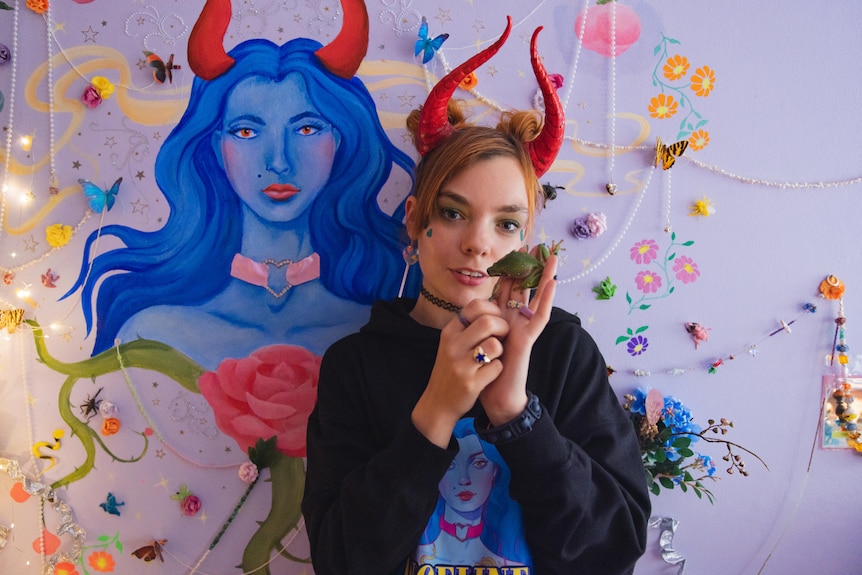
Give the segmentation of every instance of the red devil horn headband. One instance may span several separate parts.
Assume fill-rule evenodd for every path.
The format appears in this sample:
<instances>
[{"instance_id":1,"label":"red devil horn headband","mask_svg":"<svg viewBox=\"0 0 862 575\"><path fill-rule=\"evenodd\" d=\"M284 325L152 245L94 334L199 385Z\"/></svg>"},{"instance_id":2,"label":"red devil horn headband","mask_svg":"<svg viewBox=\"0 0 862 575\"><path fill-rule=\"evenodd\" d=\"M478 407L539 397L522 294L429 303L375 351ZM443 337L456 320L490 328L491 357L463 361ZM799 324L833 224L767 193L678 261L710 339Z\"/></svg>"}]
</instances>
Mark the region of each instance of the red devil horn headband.
<instances>
[{"instance_id":1,"label":"red devil horn headband","mask_svg":"<svg viewBox=\"0 0 862 575\"><path fill-rule=\"evenodd\" d=\"M417 144L420 155L424 155L453 133L454 129L448 119L447 109L449 101L457 88L464 78L496 54L508 37L511 30L512 22L511 17L507 17L507 26L503 33L497 41L456 68L439 81L429 94L421 111L419 125L417 131Z\"/></svg>"},{"instance_id":2,"label":"red devil horn headband","mask_svg":"<svg viewBox=\"0 0 862 575\"><path fill-rule=\"evenodd\" d=\"M534 31L531 41L531 62L544 99L545 107L545 117L543 127L539 135L527 145L537 177L541 177L550 167L554 161L562 145L565 129L565 115L556 90L539 56L537 46L537 38L542 26Z\"/></svg>"},{"instance_id":3,"label":"red devil horn headband","mask_svg":"<svg viewBox=\"0 0 862 575\"><path fill-rule=\"evenodd\" d=\"M225 73L234 64L234 59L227 54L223 45L223 39L231 18L231 0L207 0L205 5L189 37L188 53L189 65L196 75L206 80L211 80ZM341 31L331 43L319 49L315 53L325 68L337 76L348 79L354 76L367 51L369 31L369 22L365 5L363 0L341 0L343 15L343 22Z\"/></svg>"},{"instance_id":4,"label":"red devil horn headband","mask_svg":"<svg viewBox=\"0 0 862 575\"><path fill-rule=\"evenodd\" d=\"M454 132L454 128L448 121L447 106L454 92L464 78L496 54L508 37L512 26L511 17L507 17L507 28L496 42L455 69L437 83L429 95L422 109L417 134L418 152L423 156ZM545 101L546 114L543 128L539 135L527 145L537 177L543 175L553 162L561 146L564 134L565 119L562 107L555 89L539 57L537 47L537 37L541 27L534 31L531 42L531 62Z\"/></svg>"}]
</instances>

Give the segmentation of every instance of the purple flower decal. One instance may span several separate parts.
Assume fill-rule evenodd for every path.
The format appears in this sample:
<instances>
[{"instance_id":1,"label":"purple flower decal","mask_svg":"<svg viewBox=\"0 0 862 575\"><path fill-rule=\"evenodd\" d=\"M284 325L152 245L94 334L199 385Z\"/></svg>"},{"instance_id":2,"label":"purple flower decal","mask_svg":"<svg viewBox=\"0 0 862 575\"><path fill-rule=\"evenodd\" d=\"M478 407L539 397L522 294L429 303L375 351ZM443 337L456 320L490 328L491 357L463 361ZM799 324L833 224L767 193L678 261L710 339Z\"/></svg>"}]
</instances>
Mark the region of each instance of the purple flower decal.
<instances>
[{"instance_id":1,"label":"purple flower decal","mask_svg":"<svg viewBox=\"0 0 862 575\"><path fill-rule=\"evenodd\" d=\"M654 239L637 242L630 250L630 258L638 264L648 264L658 257L658 246Z\"/></svg>"},{"instance_id":2,"label":"purple flower decal","mask_svg":"<svg viewBox=\"0 0 862 575\"><path fill-rule=\"evenodd\" d=\"M586 217L580 217L575 219L572 225L571 230L573 235L578 239L587 239L591 237L589 226Z\"/></svg>"},{"instance_id":3,"label":"purple flower decal","mask_svg":"<svg viewBox=\"0 0 862 575\"><path fill-rule=\"evenodd\" d=\"M656 293L662 285L662 281L660 276L654 272L650 271L642 271L637 274L635 281L638 289L646 294L652 293Z\"/></svg>"},{"instance_id":4,"label":"purple flower decal","mask_svg":"<svg viewBox=\"0 0 862 575\"><path fill-rule=\"evenodd\" d=\"M648 347L648 339L642 335L638 335L631 338L627 345L627 350L630 355L635 356L640 355L645 352Z\"/></svg>"},{"instance_id":5,"label":"purple flower decal","mask_svg":"<svg viewBox=\"0 0 862 575\"><path fill-rule=\"evenodd\" d=\"M690 258L686 256L680 256L674 261L673 270L677 278L685 284L693 282L699 277L700 272L696 263Z\"/></svg>"}]
</instances>

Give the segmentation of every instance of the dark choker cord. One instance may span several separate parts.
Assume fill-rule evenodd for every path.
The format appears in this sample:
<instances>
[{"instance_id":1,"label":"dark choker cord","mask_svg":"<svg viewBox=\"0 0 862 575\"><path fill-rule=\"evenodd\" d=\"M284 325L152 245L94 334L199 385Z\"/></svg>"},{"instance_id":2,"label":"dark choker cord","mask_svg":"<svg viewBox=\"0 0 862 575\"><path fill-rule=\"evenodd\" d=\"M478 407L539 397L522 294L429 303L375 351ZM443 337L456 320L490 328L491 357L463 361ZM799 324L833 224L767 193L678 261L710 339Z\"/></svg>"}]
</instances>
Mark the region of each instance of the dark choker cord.
<instances>
[{"instance_id":1,"label":"dark choker cord","mask_svg":"<svg viewBox=\"0 0 862 575\"><path fill-rule=\"evenodd\" d=\"M423 285L420 289L421 295L427 299L430 303L447 311L460 314L462 307L442 299L438 298L430 293Z\"/></svg>"}]
</instances>

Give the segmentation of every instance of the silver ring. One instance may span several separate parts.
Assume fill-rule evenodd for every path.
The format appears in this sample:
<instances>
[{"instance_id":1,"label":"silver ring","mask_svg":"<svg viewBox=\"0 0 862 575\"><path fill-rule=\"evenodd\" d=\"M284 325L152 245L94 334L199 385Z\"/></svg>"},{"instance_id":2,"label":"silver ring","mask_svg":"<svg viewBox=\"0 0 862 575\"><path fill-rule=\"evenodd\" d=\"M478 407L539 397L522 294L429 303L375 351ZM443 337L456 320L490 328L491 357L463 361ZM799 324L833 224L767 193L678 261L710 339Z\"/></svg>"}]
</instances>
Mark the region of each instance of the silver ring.
<instances>
[{"instance_id":1,"label":"silver ring","mask_svg":"<svg viewBox=\"0 0 862 575\"><path fill-rule=\"evenodd\" d=\"M473 357L476 362L483 365L492 362L491 358L489 357L481 346L476 346L473 351Z\"/></svg>"}]
</instances>

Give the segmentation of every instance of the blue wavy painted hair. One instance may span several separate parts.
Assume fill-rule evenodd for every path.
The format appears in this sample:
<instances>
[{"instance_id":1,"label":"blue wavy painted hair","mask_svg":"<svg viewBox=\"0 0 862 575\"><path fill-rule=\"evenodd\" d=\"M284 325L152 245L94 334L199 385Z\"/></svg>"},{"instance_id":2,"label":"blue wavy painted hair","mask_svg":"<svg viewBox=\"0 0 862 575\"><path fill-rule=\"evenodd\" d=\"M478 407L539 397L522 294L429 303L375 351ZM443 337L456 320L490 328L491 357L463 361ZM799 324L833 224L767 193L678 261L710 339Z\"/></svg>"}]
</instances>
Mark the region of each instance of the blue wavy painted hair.
<instances>
[{"instance_id":1,"label":"blue wavy painted hair","mask_svg":"<svg viewBox=\"0 0 862 575\"><path fill-rule=\"evenodd\" d=\"M216 159L210 136L220 128L228 94L240 81L253 76L280 81L289 73L299 73L305 82L310 99L341 136L330 178L310 209L310 237L314 248L320 255L322 284L335 295L365 304L396 296L404 268L401 251L406 242L402 221L404 213L402 200L391 216L379 209L378 196L395 164L406 171L412 179L414 162L391 143L381 126L372 97L358 77L346 80L327 72L314 53L322 44L300 37L279 46L266 40L253 39L239 44L230 53L236 62L228 72L210 81L195 78L186 112L160 148L155 167L156 180L171 210L162 229L150 233L119 225L105 226L100 235L118 237L125 246L95 257L90 274L86 272L92 246L99 234L93 231L85 245L82 269L76 282L63 298L80 289L88 335L93 327L92 299L95 286L104 276L96 301L96 338L93 355L112 347L122 325L137 312L155 305L193 305L205 302L223 290L228 283L231 258L239 251L243 232L240 201ZM418 293L419 273L413 271L405 295Z\"/></svg>"},{"instance_id":2,"label":"blue wavy painted hair","mask_svg":"<svg viewBox=\"0 0 862 575\"><path fill-rule=\"evenodd\" d=\"M487 548L502 558L524 564L531 565L531 555L524 536L520 506L509 497L509 488L511 477L511 472L497 449L492 444L481 442L484 453L497 467L497 472L488 501L482 513L482 519L486 526L491 525L494 529L483 529L480 539ZM436 540L441 531L439 520L445 512L445 502L441 495L420 540L420 544L429 544ZM472 435L478 435L475 430L473 418L465 418L458 422L453 432L453 437L459 439Z\"/></svg>"}]
</instances>

